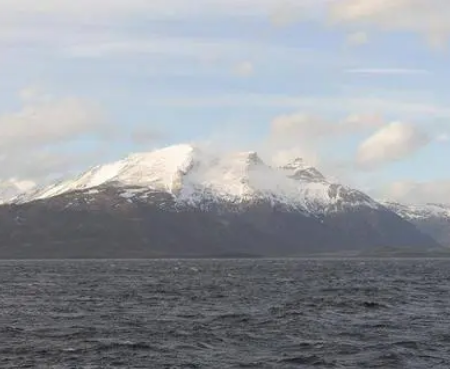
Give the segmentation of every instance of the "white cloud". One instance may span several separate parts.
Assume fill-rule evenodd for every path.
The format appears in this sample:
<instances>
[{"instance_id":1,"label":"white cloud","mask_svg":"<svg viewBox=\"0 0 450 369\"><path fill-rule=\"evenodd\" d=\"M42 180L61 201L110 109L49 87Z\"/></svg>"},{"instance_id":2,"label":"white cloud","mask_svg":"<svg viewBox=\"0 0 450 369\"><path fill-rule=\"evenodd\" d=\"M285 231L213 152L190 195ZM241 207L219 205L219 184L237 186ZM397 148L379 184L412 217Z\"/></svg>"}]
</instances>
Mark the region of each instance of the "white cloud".
<instances>
[{"instance_id":1,"label":"white cloud","mask_svg":"<svg viewBox=\"0 0 450 369\"><path fill-rule=\"evenodd\" d=\"M428 75L432 73L428 70L422 69L396 68L359 68L357 69L350 69L346 70L346 73L355 74L378 75L390 75L388 76L395 75Z\"/></svg>"},{"instance_id":2,"label":"white cloud","mask_svg":"<svg viewBox=\"0 0 450 369\"><path fill-rule=\"evenodd\" d=\"M383 117L378 114L369 114L351 114L343 121L338 125L338 130L346 134L351 133L355 133L363 131L371 130L380 128L384 123Z\"/></svg>"},{"instance_id":3,"label":"white cloud","mask_svg":"<svg viewBox=\"0 0 450 369\"><path fill-rule=\"evenodd\" d=\"M330 14L332 18L336 23L361 29L368 29L376 27L381 30L406 31L415 32L425 36L434 46L441 46L446 43L450 30L450 3L446 0L345 0L345 1L333 1L330 6Z\"/></svg>"},{"instance_id":4,"label":"white cloud","mask_svg":"<svg viewBox=\"0 0 450 369\"><path fill-rule=\"evenodd\" d=\"M49 178L60 178L66 174L74 170L84 170L88 166L99 163L104 153L102 149L96 148L93 150L89 149L80 149L74 152L66 149L65 147L55 147L53 148L33 148L16 152L14 155L7 155L0 158L0 182L6 180L13 178L15 182L25 182L29 181L39 183Z\"/></svg>"},{"instance_id":5,"label":"white cloud","mask_svg":"<svg viewBox=\"0 0 450 369\"><path fill-rule=\"evenodd\" d=\"M303 18L310 9L312 4L313 3L304 1L303 3L295 0L278 0L278 2L274 5L269 18L271 22L274 26L281 27L287 26L296 22Z\"/></svg>"},{"instance_id":6,"label":"white cloud","mask_svg":"<svg viewBox=\"0 0 450 369\"><path fill-rule=\"evenodd\" d=\"M303 65L308 64L333 65L344 62L343 58L335 58L331 60L326 52L318 51L305 48L298 48L266 42L260 39L250 38L202 37L151 36L145 39L139 38L105 39L71 44L57 49L63 56L74 58L101 58L146 55L163 58L173 57L176 62L183 58L188 58L197 60L208 66L224 64L243 69L247 71L254 68L252 60L269 60L274 63Z\"/></svg>"},{"instance_id":7,"label":"white cloud","mask_svg":"<svg viewBox=\"0 0 450 369\"><path fill-rule=\"evenodd\" d=\"M254 66L252 62L248 61L243 61L236 66L234 72L239 76L244 77L248 77L254 74Z\"/></svg>"},{"instance_id":8,"label":"white cloud","mask_svg":"<svg viewBox=\"0 0 450 369\"><path fill-rule=\"evenodd\" d=\"M371 168L407 158L425 146L430 142L430 138L427 133L423 132L417 127L411 124L398 122L394 122L385 126L372 135L359 146L357 154L357 163L362 167Z\"/></svg>"},{"instance_id":9,"label":"white cloud","mask_svg":"<svg viewBox=\"0 0 450 369\"><path fill-rule=\"evenodd\" d=\"M115 25L119 22L127 21L132 17L142 17L147 20L186 19L199 20L217 18L255 17L269 21L276 25L287 25L298 20L311 19L328 24L329 19L348 28L350 33L347 40L350 44L357 45L365 44L368 40L367 31L377 28L383 30L413 31L425 36L434 47L441 47L446 44L450 29L450 3L446 0L288 0L199 0L192 2L181 0L80 0L76 1L66 0L2 0L0 7L0 29L30 37L35 33L40 33L44 22L59 30L77 23L94 29L93 24Z\"/></svg>"},{"instance_id":10,"label":"white cloud","mask_svg":"<svg viewBox=\"0 0 450 369\"><path fill-rule=\"evenodd\" d=\"M18 190L22 192L31 190L33 188L36 186L36 183L32 181L28 180L18 180L14 178L11 178L8 182L15 186Z\"/></svg>"},{"instance_id":11,"label":"white cloud","mask_svg":"<svg viewBox=\"0 0 450 369\"><path fill-rule=\"evenodd\" d=\"M247 93L235 93L233 94L218 94L214 96L178 96L174 95L168 98L162 98L158 96L152 96L148 103L152 105L168 107L263 107L292 108L304 111L323 112L336 112L345 113L351 111L363 114L388 115L394 115L421 118L446 118L450 117L450 108L445 105L440 105L433 102L427 102L422 100L397 97L385 98L357 96L319 96L315 97L298 95L287 95Z\"/></svg>"},{"instance_id":12,"label":"white cloud","mask_svg":"<svg viewBox=\"0 0 450 369\"><path fill-rule=\"evenodd\" d=\"M300 138L304 138L308 140L313 138L334 137L341 135L351 134L378 127L383 123L379 116L353 114L343 120L335 122L330 122L321 118L298 113L298 114L283 115L274 119L272 123L272 133L276 136L281 135L296 140Z\"/></svg>"},{"instance_id":13,"label":"white cloud","mask_svg":"<svg viewBox=\"0 0 450 369\"><path fill-rule=\"evenodd\" d=\"M417 204L434 203L441 203L450 204L450 180L436 180L434 181L423 182L411 181L398 181L390 184L382 188L377 194L386 200Z\"/></svg>"},{"instance_id":14,"label":"white cloud","mask_svg":"<svg viewBox=\"0 0 450 369\"><path fill-rule=\"evenodd\" d=\"M36 101L46 97L42 92L37 86L28 86L19 91L19 97L24 101Z\"/></svg>"},{"instance_id":15,"label":"white cloud","mask_svg":"<svg viewBox=\"0 0 450 369\"><path fill-rule=\"evenodd\" d=\"M103 134L107 130L103 131L105 121L102 110L94 104L85 100L76 98L68 98L45 100L41 101L35 96L27 92L22 92L22 96L33 101L26 101L26 103L19 112L5 114L0 116L0 153L5 153L24 148L45 146L73 140L91 134Z\"/></svg>"},{"instance_id":16,"label":"white cloud","mask_svg":"<svg viewBox=\"0 0 450 369\"><path fill-rule=\"evenodd\" d=\"M278 27L282 27L288 25L297 21L297 17L296 13L292 11L293 7L291 3L284 2L275 8L270 16L270 20L273 25Z\"/></svg>"},{"instance_id":17,"label":"white cloud","mask_svg":"<svg viewBox=\"0 0 450 369\"><path fill-rule=\"evenodd\" d=\"M99 144L103 143L114 134L114 127L107 124L102 108L93 103L76 97L55 98L35 87L28 87L18 92L24 106L18 111L0 115L0 182L4 188L0 190L4 195L23 189L52 175L56 175L67 172L81 164L89 162L96 157L88 146L80 148L74 152L70 152L70 145L81 139L91 139Z\"/></svg>"},{"instance_id":18,"label":"white cloud","mask_svg":"<svg viewBox=\"0 0 450 369\"><path fill-rule=\"evenodd\" d=\"M360 32L355 32L348 35L347 38L347 43L353 46L360 46L368 43L369 41L369 37L367 33L359 31Z\"/></svg>"},{"instance_id":19,"label":"white cloud","mask_svg":"<svg viewBox=\"0 0 450 369\"><path fill-rule=\"evenodd\" d=\"M93 2L89 0L80 0L76 1L66 0L2 0L1 9L2 16L7 19L22 18L27 18L35 16L61 16L86 20L123 17L134 15L145 15L145 19L166 18L175 18L193 16L221 16L225 15L260 16L268 17L277 12L284 11L280 4L280 0L198 0L194 2L188 2L184 0L97 0ZM297 0L294 4L294 9L317 5L325 0ZM285 1L284 5L291 4Z\"/></svg>"},{"instance_id":20,"label":"white cloud","mask_svg":"<svg viewBox=\"0 0 450 369\"><path fill-rule=\"evenodd\" d=\"M106 119L106 115L101 107L91 101L75 97L56 97L44 92L39 87L31 86L19 91L18 96L23 105L19 111L0 115L0 197L8 191L12 193L34 183L42 184L49 179L59 179L70 173L81 171L92 165L117 157L129 144L150 146L164 135L154 130L151 124L134 125L126 128L120 127Z\"/></svg>"},{"instance_id":21,"label":"white cloud","mask_svg":"<svg viewBox=\"0 0 450 369\"><path fill-rule=\"evenodd\" d=\"M450 141L450 135L447 133L443 133L439 134L436 138L436 141L440 142L445 143Z\"/></svg>"},{"instance_id":22,"label":"white cloud","mask_svg":"<svg viewBox=\"0 0 450 369\"><path fill-rule=\"evenodd\" d=\"M195 38L153 37L154 38L143 40L132 40L96 42L84 44L71 45L63 50L63 53L71 57L90 58L107 57L117 55L146 54L181 56L205 56L205 58L217 58L219 53L241 51L245 48L251 45L238 42L231 42L227 40L216 40Z\"/></svg>"},{"instance_id":23,"label":"white cloud","mask_svg":"<svg viewBox=\"0 0 450 369\"><path fill-rule=\"evenodd\" d=\"M279 166L283 166L290 163L295 159L301 158L306 165L317 167L321 164L321 158L317 148L313 148L309 146L305 145L284 149L279 147L277 150L269 150L268 153L262 152L269 157L269 161L274 165Z\"/></svg>"},{"instance_id":24,"label":"white cloud","mask_svg":"<svg viewBox=\"0 0 450 369\"><path fill-rule=\"evenodd\" d=\"M227 18L228 22L240 17L255 17L268 20L278 5L280 0L199 0L192 2L181 0L75 0L2 0L0 4L0 50L8 54L31 49L29 45L33 45L33 52L46 50L50 53L55 54L62 50L68 55L87 56L91 57L114 54L147 53L160 53L162 49L173 55L197 53L200 47L211 47L222 53L223 49L218 48L227 41L218 39L212 36L208 46L208 40L197 46L193 44L193 39L187 46L181 42L170 42L170 40L160 40L169 44L161 44L155 35L146 35L145 40L138 39L137 34L127 26L130 21L138 19L151 20L179 20L193 23L210 22L212 18ZM309 0L298 0L296 7L315 2ZM183 24L176 28L183 29ZM247 44L248 50L253 48Z\"/></svg>"},{"instance_id":25,"label":"white cloud","mask_svg":"<svg viewBox=\"0 0 450 369\"><path fill-rule=\"evenodd\" d=\"M15 191L19 191L22 192L30 190L36 186L36 183L32 181L28 180L19 180L15 178L11 178L9 179L1 182L0 185L0 189L2 192L6 189L11 189Z\"/></svg>"},{"instance_id":26,"label":"white cloud","mask_svg":"<svg viewBox=\"0 0 450 369\"><path fill-rule=\"evenodd\" d=\"M298 157L303 158L307 164L317 166L319 163L319 150L318 143L323 137L326 131L327 122L318 117L301 114L293 114L276 117L272 122L269 139L267 145L267 149L275 164L280 165Z\"/></svg>"},{"instance_id":27,"label":"white cloud","mask_svg":"<svg viewBox=\"0 0 450 369\"><path fill-rule=\"evenodd\" d=\"M4 181L0 181L0 204L5 201L5 202L11 199L24 192L29 191L36 187L36 183L32 181L28 180L19 180L15 178L11 178Z\"/></svg>"},{"instance_id":28,"label":"white cloud","mask_svg":"<svg viewBox=\"0 0 450 369\"><path fill-rule=\"evenodd\" d=\"M297 157L302 157L309 165L318 165L321 157L320 152L321 144L330 140L338 140L358 133L370 131L378 127L382 124L382 118L375 116L354 114L340 121L333 122L319 117L299 113L294 114L279 116L272 121L269 139L268 146L272 152L276 162L285 161Z\"/></svg>"},{"instance_id":29,"label":"white cloud","mask_svg":"<svg viewBox=\"0 0 450 369\"><path fill-rule=\"evenodd\" d=\"M286 8L286 4L291 4L292 9L287 13L306 13L328 0L301 0L280 2L280 0L199 0L192 2L181 0L77 0L2 0L0 6L0 46L5 46L7 53L18 48L29 49L31 42L34 50L44 45L54 53L64 48L68 55L91 56L145 52L159 52L164 45L156 45L153 41L156 35L146 35L145 40L139 40L135 31L128 26L131 21L139 20L152 21L176 20L182 22L177 28L183 30L185 22L193 24L209 22L213 19L229 23L241 18L255 18L269 22L274 14ZM194 45L178 43L168 45L173 51L177 48L187 54ZM218 40L219 45L227 40ZM215 39L213 32L211 38ZM15 45L14 49L9 47Z\"/></svg>"}]
</instances>

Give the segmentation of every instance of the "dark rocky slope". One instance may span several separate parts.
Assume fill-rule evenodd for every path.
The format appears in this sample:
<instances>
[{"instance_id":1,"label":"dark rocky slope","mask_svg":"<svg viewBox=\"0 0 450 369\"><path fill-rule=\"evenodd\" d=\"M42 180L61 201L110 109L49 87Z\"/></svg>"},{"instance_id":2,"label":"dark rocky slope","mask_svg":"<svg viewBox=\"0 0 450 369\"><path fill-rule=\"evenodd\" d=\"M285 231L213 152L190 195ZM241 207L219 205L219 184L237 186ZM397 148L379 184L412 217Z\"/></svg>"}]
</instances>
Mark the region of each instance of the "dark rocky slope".
<instances>
[{"instance_id":1,"label":"dark rocky slope","mask_svg":"<svg viewBox=\"0 0 450 369\"><path fill-rule=\"evenodd\" d=\"M78 191L28 203L0 206L0 258L142 258L165 257L278 256L300 256L314 253L354 251L363 252L384 248L422 251L440 247L432 238L419 232L414 226L388 210L361 207L345 211L324 213L319 216L313 216L278 205L262 201L236 205L227 204L198 207L177 205L171 194L156 192L152 193L144 199L123 197L124 188L104 187L97 191Z\"/></svg>"}]
</instances>

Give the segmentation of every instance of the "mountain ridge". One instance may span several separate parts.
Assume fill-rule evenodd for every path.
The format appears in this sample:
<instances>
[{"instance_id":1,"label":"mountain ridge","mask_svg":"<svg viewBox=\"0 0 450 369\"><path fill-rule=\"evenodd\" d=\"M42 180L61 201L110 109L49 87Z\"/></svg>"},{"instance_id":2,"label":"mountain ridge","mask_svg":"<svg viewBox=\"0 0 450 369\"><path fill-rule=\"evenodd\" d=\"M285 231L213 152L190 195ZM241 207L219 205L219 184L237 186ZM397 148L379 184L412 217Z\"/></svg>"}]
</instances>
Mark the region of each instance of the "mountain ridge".
<instances>
[{"instance_id":1,"label":"mountain ridge","mask_svg":"<svg viewBox=\"0 0 450 369\"><path fill-rule=\"evenodd\" d=\"M167 257L236 254L262 256L297 256L314 253L349 251L358 252L388 248L426 252L441 246L429 236L420 231L412 224L362 192L330 181L316 168L305 165L300 158L279 166L268 165L253 151L216 155L192 145L177 145L146 153L133 154L119 161L94 167L74 178L27 193L0 207L0 243L0 257L98 257Z\"/></svg>"},{"instance_id":2,"label":"mountain ridge","mask_svg":"<svg viewBox=\"0 0 450 369\"><path fill-rule=\"evenodd\" d=\"M209 196L211 201L226 201L236 203L250 201L254 199L267 198L280 203L310 212L321 207L323 211L328 204L342 203L343 196L359 197L359 201L364 205L379 208L380 204L361 192L327 180L325 176L313 167L305 165L301 159L297 158L284 165L275 167L268 165L253 151L232 153L221 156L202 151L196 146L183 144L168 147L163 149L141 154L132 154L125 159L104 165L95 166L74 179L55 184L18 197L13 202L23 203L59 195L71 191L89 189L104 185L132 186L145 188L155 191L165 191L175 196L182 202L189 202L195 205L201 199ZM348 205L359 205L355 198Z\"/></svg>"},{"instance_id":3,"label":"mountain ridge","mask_svg":"<svg viewBox=\"0 0 450 369\"><path fill-rule=\"evenodd\" d=\"M450 205L442 204L435 204L431 203L419 205L407 205L394 202L384 202L384 205L399 216L415 225L422 232L431 236L443 246L450 248Z\"/></svg>"}]
</instances>

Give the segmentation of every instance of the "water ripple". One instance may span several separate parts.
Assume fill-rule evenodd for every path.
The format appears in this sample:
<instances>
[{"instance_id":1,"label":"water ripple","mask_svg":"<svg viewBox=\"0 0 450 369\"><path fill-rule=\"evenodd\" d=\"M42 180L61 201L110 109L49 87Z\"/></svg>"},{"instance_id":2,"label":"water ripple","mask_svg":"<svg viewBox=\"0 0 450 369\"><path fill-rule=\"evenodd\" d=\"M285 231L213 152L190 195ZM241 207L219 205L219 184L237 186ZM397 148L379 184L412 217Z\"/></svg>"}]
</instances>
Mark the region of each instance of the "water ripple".
<instances>
[{"instance_id":1,"label":"water ripple","mask_svg":"<svg viewBox=\"0 0 450 369\"><path fill-rule=\"evenodd\" d=\"M347 369L372 368L450 368L450 260L367 260L363 262L347 260L160 260L156 261L78 261L0 262L0 368L100 368L225 368L343 368Z\"/></svg>"}]
</instances>

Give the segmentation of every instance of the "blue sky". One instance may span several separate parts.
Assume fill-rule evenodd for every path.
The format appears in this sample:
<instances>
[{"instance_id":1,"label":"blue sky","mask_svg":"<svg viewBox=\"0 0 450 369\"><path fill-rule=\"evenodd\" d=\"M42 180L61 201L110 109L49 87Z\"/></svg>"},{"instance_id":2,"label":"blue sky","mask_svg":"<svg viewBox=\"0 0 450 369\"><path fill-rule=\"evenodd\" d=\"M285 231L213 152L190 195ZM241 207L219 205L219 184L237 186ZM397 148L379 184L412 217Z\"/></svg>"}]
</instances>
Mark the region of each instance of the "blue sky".
<instances>
[{"instance_id":1,"label":"blue sky","mask_svg":"<svg viewBox=\"0 0 450 369\"><path fill-rule=\"evenodd\" d=\"M199 0L189 6L186 1L102 0L91 1L5 0L0 7L0 136L1 180L42 182L82 170L92 165L120 158L129 153L182 142L212 142L229 149L258 150L268 160L278 156L301 155L333 178L368 191L375 196L393 198L405 201L450 201L450 180L446 157L450 157L450 85L448 35L450 28L450 5L440 0L297 0Z\"/></svg>"}]
</instances>

